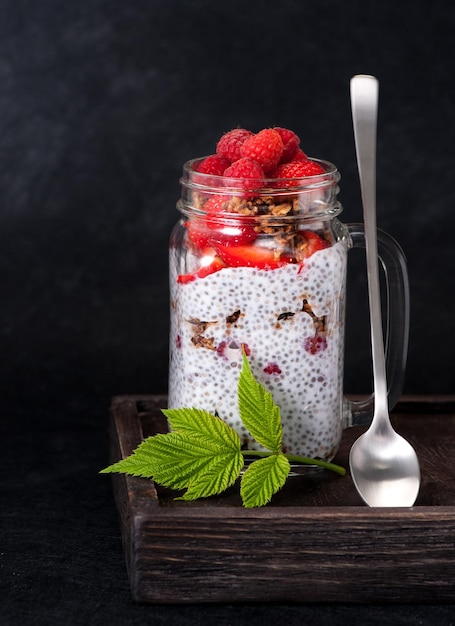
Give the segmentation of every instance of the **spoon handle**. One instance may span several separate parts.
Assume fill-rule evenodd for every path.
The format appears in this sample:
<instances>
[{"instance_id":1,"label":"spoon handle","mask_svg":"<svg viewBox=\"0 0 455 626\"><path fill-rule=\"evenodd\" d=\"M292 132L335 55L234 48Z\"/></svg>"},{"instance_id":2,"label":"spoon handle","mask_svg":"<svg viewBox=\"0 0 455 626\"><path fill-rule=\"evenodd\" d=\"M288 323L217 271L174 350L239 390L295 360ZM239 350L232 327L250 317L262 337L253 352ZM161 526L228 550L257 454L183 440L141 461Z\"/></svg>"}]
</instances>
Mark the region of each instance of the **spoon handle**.
<instances>
[{"instance_id":1,"label":"spoon handle","mask_svg":"<svg viewBox=\"0 0 455 626\"><path fill-rule=\"evenodd\" d=\"M356 75L350 81L352 111L354 134L364 214L369 303L370 307L371 336L375 399L375 407L387 410L387 386L380 300L377 242L376 209L376 140L378 97L378 82L375 77L367 75ZM383 407L377 406L386 403Z\"/></svg>"}]
</instances>

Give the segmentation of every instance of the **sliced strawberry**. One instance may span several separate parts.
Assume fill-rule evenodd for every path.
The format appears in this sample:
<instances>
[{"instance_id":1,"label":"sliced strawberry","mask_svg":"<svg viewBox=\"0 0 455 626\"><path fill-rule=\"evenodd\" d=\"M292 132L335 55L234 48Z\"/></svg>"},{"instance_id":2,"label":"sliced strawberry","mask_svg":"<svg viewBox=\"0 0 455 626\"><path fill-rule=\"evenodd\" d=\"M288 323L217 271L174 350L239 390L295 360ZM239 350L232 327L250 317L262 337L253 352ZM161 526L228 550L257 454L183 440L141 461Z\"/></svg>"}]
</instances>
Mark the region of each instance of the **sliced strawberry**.
<instances>
[{"instance_id":1,"label":"sliced strawberry","mask_svg":"<svg viewBox=\"0 0 455 626\"><path fill-rule=\"evenodd\" d=\"M177 280L178 283L181 284L186 284L195 280L196 276L195 274L180 274L182 275L178 275Z\"/></svg>"},{"instance_id":2,"label":"sliced strawberry","mask_svg":"<svg viewBox=\"0 0 455 626\"><path fill-rule=\"evenodd\" d=\"M306 258L310 257L311 255L320 250L330 247L330 245L328 242L315 232L310 230L304 230L300 232L305 238L307 242L307 247L303 251L303 257Z\"/></svg>"},{"instance_id":3,"label":"sliced strawberry","mask_svg":"<svg viewBox=\"0 0 455 626\"><path fill-rule=\"evenodd\" d=\"M226 196L214 196L205 203L204 208L207 214L206 221L206 226L210 230L209 239L212 245L219 244L225 246L230 245L235 246L250 243L257 238L257 234L252 223L240 215L226 216L225 210L226 200Z\"/></svg>"},{"instance_id":4,"label":"sliced strawberry","mask_svg":"<svg viewBox=\"0 0 455 626\"><path fill-rule=\"evenodd\" d=\"M222 269L226 267L226 265L222 259L218 256L214 256L210 264L202 266L196 273L197 278L203 278Z\"/></svg>"},{"instance_id":5,"label":"sliced strawberry","mask_svg":"<svg viewBox=\"0 0 455 626\"><path fill-rule=\"evenodd\" d=\"M244 245L252 242L257 238L257 234L252 224L248 223L246 219L237 218L228 222L217 220L214 216L208 215L206 223L210 230L209 237L209 241L211 245L234 246Z\"/></svg>"},{"instance_id":6,"label":"sliced strawberry","mask_svg":"<svg viewBox=\"0 0 455 626\"><path fill-rule=\"evenodd\" d=\"M192 220L187 222L188 236L193 245L197 248L202 249L210 245L235 246L248 244L253 242L258 236L252 224L248 223L246 219L242 220L241 218L228 222L216 219L212 214L203 219Z\"/></svg>"},{"instance_id":7,"label":"sliced strawberry","mask_svg":"<svg viewBox=\"0 0 455 626\"><path fill-rule=\"evenodd\" d=\"M186 284L193 281L197 278L203 278L222 269L226 267L226 264L218 256L214 256L209 264L201 266L196 272L189 274L182 274L177 277L177 282L181 284Z\"/></svg>"},{"instance_id":8,"label":"sliced strawberry","mask_svg":"<svg viewBox=\"0 0 455 626\"><path fill-rule=\"evenodd\" d=\"M233 247L220 245L215 245L218 254L227 265L233 267L255 267L261 269L274 269L286 264L290 260L275 257L273 250L258 246L252 245L241 245Z\"/></svg>"},{"instance_id":9,"label":"sliced strawberry","mask_svg":"<svg viewBox=\"0 0 455 626\"><path fill-rule=\"evenodd\" d=\"M246 218L239 215L225 217L226 196L218 195L210 198L203 206L206 216L194 217L186 223L189 239L196 248L202 249L208 245L219 244L225 246L232 245L230 246L244 245L252 242L257 238L257 234L252 223Z\"/></svg>"}]
</instances>

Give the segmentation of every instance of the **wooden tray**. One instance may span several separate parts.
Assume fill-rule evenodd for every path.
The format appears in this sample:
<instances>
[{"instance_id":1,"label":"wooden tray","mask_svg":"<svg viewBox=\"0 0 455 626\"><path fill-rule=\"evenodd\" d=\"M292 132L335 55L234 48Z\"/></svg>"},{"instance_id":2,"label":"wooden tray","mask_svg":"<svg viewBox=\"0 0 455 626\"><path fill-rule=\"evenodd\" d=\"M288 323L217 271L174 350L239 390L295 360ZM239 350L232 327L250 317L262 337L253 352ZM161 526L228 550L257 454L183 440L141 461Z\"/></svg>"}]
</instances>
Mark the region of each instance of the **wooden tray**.
<instances>
[{"instance_id":1,"label":"wooden tray","mask_svg":"<svg viewBox=\"0 0 455 626\"><path fill-rule=\"evenodd\" d=\"M221 496L189 503L174 500L176 493L161 488L149 480L113 474L114 491L121 521L125 557L134 601L155 603L258 602L282 601L299 602L454 602L455 595L455 396L439 397L405 397L392 413L395 426L416 448L421 465L422 486L414 508L370 508L363 504L348 473L345 477L324 471L311 475L290 477L284 488L267 508L243 509L237 487ZM166 422L160 410L166 406L166 396L119 396L112 399L111 410L111 461L116 461L129 455L146 436L166 431ZM346 430L336 461L347 468L349 448L364 428L355 427Z\"/></svg>"}]
</instances>

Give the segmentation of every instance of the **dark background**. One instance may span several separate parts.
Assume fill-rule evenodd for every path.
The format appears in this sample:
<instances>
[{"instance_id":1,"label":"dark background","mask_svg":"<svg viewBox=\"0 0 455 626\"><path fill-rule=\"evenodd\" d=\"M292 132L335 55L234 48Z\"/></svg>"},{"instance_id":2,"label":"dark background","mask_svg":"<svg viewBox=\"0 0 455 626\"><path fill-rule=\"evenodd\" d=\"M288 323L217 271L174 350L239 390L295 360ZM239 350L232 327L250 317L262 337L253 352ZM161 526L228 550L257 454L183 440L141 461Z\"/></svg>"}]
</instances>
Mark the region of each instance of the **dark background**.
<instances>
[{"instance_id":1,"label":"dark background","mask_svg":"<svg viewBox=\"0 0 455 626\"><path fill-rule=\"evenodd\" d=\"M345 223L362 219L349 101L349 80L355 73L373 73L380 80L380 110L378 126L378 225L397 238L407 255L411 289L411 333L405 393L453 394L455 335L452 331L454 255L453 249L455 112L453 35L455 28L455 6L451 0L422 3L282 0L278 3L200 0L82 0L78 2L3 0L0 6L0 360L2 461L0 574L5 595L0 599L1 624L53 623L110 624L171 623L255 623L267 616L293 623L378 623L393 616L396 623L423 623L430 613L416 613L416 608L387 608L312 607L161 609L131 606L109 479L96 474L107 462L107 423L110 396L121 393L161 393L166 391L168 338L167 240L178 215L175 208L182 164L187 159L212 152L220 134L238 125L255 130L274 125L287 126L299 133L306 152L336 163L342 174L340 195ZM367 393L371 390L365 286L360 264L350 274L346 392ZM449 623L450 609L433 606L431 623Z\"/></svg>"}]
</instances>

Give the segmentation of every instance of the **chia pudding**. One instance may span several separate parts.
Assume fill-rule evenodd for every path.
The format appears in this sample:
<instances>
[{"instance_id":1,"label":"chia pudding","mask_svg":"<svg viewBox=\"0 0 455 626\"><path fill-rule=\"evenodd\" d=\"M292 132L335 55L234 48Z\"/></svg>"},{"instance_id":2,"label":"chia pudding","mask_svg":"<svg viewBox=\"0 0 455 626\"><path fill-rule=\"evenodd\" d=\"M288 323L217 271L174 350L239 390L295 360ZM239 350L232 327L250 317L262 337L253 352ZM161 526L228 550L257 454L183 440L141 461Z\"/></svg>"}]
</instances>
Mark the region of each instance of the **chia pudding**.
<instances>
[{"instance_id":1,"label":"chia pudding","mask_svg":"<svg viewBox=\"0 0 455 626\"><path fill-rule=\"evenodd\" d=\"M217 154L186 163L182 180L183 193L178 205L183 217L172 232L170 250L170 290L171 312L169 385L169 408L196 407L218 415L237 431L246 449L260 449L241 422L238 408L237 391L243 351L248 358L253 375L272 395L281 412L283 431L283 452L331 461L341 440L346 263L348 244L342 227L336 218L342 209L336 199L339 174L330 163L310 159L300 150L298 137L291 131L276 128L254 134L239 128L226 134L217 145Z\"/></svg>"},{"instance_id":2,"label":"chia pudding","mask_svg":"<svg viewBox=\"0 0 455 626\"><path fill-rule=\"evenodd\" d=\"M344 315L344 292L346 265L346 246L342 241L315 253L301 266L289 264L270 270L247 267L227 267L209 275L184 284L179 283L176 271L175 250L171 250L171 317L169 407L198 407L217 414L238 432L248 449L259 448L241 423L237 403L237 385L242 362L242 345L247 354L253 374L272 394L275 402L280 406L283 429L283 452L331 461L336 451L341 435Z\"/></svg>"}]
</instances>

